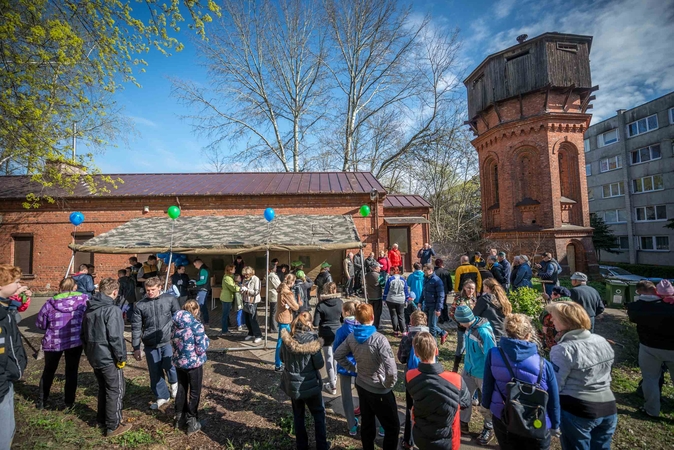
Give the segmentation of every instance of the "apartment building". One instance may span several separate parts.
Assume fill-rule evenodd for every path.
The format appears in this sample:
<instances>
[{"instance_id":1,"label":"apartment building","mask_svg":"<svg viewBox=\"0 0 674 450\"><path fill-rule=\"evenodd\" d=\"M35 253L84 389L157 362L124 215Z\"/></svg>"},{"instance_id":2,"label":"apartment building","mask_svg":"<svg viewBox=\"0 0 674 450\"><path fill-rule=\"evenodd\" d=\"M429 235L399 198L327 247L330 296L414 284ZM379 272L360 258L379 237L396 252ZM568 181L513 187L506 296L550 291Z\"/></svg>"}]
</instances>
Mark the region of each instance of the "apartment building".
<instances>
[{"instance_id":1,"label":"apartment building","mask_svg":"<svg viewBox=\"0 0 674 450\"><path fill-rule=\"evenodd\" d=\"M601 252L600 259L603 263L618 262L638 264L674 265L674 230L664 227L674 216L674 92L629 110L618 110L616 116L590 126L585 134L584 144L590 213L598 215L610 226L616 237L615 249L621 253Z\"/></svg>"}]
</instances>

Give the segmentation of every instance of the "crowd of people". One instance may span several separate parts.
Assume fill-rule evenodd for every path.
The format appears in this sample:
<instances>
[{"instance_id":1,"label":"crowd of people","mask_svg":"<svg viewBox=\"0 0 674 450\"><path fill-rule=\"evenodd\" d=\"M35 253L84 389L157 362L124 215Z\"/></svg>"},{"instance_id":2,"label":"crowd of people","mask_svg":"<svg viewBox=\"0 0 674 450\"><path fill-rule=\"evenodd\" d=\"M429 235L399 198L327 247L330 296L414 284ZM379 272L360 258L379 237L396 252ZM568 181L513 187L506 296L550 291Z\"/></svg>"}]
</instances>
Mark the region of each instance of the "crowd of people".
<instances>
[{"instance_id":1,"label":"crowd of people","mask_svg":"<svg viewBox=\"0 0 674 450\"><path fill-rule=\"evenodd\" d=\"M572 289L559 286L560 264L547 252L534 268L544 283L545 310L539 319L543 329L535 329L530 317L514 313L507 292L531 285L532 269L528 256L518 255L511 264L504 253L492 249L484 260L479 252L462 256L453 277L428 243L419 250L412 272L405 277L399 248L363 259L349 252L344 261L343 293L332 279L329 262L323 263L315 280L308 278L302 260L283 266L273 259L265 280L269 288L269 330L278 333L274 369L281 374L281 387L291 400L297 449L308 449L305 409L313 416L317 450L328 449L323 393L335 395L339 387L349 435L360 435L363 449L373 449L376 435L383 437L383 448L458 449L460 436L469 432L473 408L482 416L482 427L475 441L482 446L497 441L502 449L548 449L552 436L559 436L563 450L609 449L618 418L615 399L610 386L614 354L610 343L594 332L595 318L604 311L603 301L582 272L571 274ZM66 357L64 398L67 409L75 404L81 353L85 354L99 385L97 421L107 436L118 436L133 427L122 420L127 350L123 332L125 317L131 327L133 356L137 361L146 360L154 401L149 408L159 409L175 398L175 427L193 435L201 429L198 412L209 339L208 301L212 295L211 270L198 258L192 262L198 275L191 281L182 265L170 276L158 267L156 256L142 264L130 257L129 267L95 285L92 266L82 265L78 272L61 280L58 291L39 311L35 325L46 331L41 345L45 360L36 407L47 408L53 381L62 356ZM643 377L644 415L659 417L663 373L674 366L674 332L666 326L674 316L674 288L665 281L658 286L643 280L637 287L640 298L627 306L630 319L636 323L640 341L639 362ZM17 324L31 294L20 282L19 268L0 264L0 333L0 348L0 415L7 426L0 428L0 448L8 448L14 433L13 382L21 378L27 362ZM222 306L220 337L230 335L230 325L247 332L245 339L258 344L263 336L256 312L261 301L262 282L240 256L224 269L220 299ZM456 325L457 340L452 371L446 371L438 359L439 347L446 344L448 320ZM394 388L398 378L397 358L405 371L406 413L402 442ZM384 303L389 311L394 336L402 339L396 357L380 326ZM317 306L310 308L311 288L317 288ZM353 296L359 292L367 295L367 303ZM360 401L354 409L353 387Z\"/></svg>"}]
</instances>

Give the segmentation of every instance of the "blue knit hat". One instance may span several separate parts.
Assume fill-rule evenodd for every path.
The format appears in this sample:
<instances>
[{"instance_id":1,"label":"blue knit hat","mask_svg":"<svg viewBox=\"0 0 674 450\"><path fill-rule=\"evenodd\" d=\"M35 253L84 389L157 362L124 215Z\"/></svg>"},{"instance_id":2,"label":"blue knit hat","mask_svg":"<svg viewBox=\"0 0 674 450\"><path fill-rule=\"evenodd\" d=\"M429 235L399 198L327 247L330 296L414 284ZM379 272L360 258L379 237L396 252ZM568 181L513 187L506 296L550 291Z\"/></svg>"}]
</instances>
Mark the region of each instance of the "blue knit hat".
<instances>
[{"instance_id":1,"label":"blue knit hat","mask_svg":"<svg viewBox=\"0 0 674 450\"><path fill-rule=\"evenodd\" d=\"M454 316L456 321L460 323L471 323L474 321L475 317L472 312L472 310L466 305L461 305L456 308Z\"/></svg>"}]
</instances>

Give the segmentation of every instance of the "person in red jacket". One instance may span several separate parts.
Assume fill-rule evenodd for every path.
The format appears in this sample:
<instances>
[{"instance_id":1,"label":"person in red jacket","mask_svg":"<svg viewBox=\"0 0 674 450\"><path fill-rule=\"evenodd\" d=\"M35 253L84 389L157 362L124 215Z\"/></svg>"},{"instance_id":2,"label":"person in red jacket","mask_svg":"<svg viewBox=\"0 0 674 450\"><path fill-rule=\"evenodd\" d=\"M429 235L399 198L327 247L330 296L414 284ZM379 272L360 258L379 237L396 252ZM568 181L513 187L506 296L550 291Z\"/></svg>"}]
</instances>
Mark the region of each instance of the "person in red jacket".
<instances>
[{"instance_id":1,"label":"person in red jacket","mask_svg":"<svg viewBox=\"0 0 674 450\"><path fill-rule=\"evenodd\" d=\"M377 261L380 265L381 272L384 273L389 273L390 266L390 262L386 252L387 251L384 250L380 251L380 255Z\"/></svg>"},{"instance_id":2,"label":"person in red jacket","mask_svg":"<svg viewBox=\"0 0 674 450\"><path fill-rule=\"evenodd\" d=\"M391 269L394 267L399 267L400 271L399 273L403 274L402 260L402 256L399 250L397 242L392 247L388 254L388 256L390 263ZM388 272L391 273L393 272Z\"/></svg>"}]
</instances>

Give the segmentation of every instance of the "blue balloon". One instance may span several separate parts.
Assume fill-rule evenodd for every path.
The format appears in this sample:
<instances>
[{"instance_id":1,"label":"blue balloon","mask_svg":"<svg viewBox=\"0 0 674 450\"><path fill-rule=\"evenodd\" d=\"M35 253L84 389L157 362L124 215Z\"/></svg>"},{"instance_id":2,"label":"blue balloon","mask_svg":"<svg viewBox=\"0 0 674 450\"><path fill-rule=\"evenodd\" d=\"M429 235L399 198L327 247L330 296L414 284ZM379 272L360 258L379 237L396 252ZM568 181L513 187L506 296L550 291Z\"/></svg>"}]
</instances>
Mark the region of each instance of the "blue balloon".
<instances>
[{"instance_id":1,"label":"blue balloon","mask_svg":"<svg viewBox=\"0 0 674 450\"><path fill-rule=\"evenodd\" d=\"M74 212L70 214L69 219L71 223L75 226L79 226L80 224L84 222L84 215L80 212Z\"/></svg>"},{"instance_id":2,"label":"blue balloon","mask_svg":"<svg viewBox=\"0 0 674 450\"><path fill-rule=\"evenodd\" d=\"M266 208L264 212L264 218L269 222L271 222L275 217L275 213L273 209L271 208Z\"/></svg>"}]
</instances>

